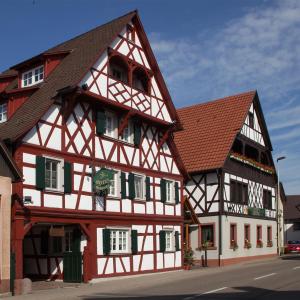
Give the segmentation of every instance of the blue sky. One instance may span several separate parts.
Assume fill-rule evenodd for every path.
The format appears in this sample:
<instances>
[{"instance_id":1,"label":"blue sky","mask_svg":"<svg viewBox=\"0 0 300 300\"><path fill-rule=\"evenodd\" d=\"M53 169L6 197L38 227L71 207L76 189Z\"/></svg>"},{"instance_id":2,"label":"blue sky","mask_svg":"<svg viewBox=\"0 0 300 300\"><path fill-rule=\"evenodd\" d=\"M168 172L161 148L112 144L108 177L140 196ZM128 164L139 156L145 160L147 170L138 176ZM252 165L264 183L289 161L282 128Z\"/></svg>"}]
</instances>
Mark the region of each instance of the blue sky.
<instances>
[{"instance_id":1,"label":"blue sky","mask_svg":"<svg viewBox=\"0 0 300 300\"><path fill-rule=\"evenodd\" d=\"M48 0L4 0L0 2L1 53L0 70L4 70L13 65L42 51L134 9L138 9L147 34L176 106L180 107L250 90L257 89L264 111L274 150L274 158L284 155L288 158L280 163L280 175L288 194L300 194L300 36L300 0L267 0L263 1L247 0L203 0L199 1L149 0L130 1L120 0Z\"/></svg>"}]
</instances>

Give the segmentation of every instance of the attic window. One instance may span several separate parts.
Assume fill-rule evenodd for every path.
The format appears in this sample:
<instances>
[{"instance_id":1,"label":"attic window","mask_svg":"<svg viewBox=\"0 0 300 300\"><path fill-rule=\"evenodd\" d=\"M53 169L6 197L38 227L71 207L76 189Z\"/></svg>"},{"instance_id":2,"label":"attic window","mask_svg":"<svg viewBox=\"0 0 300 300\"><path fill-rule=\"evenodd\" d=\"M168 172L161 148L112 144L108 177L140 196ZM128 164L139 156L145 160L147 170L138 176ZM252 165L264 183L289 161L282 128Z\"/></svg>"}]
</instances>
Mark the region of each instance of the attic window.
<instances>
[{"instance_id":1,"label":"attic window","mask_svg":"<svg viewBox=\"0 0 300 300\"><path fill-rule=\"evenodd\" d=\"M120 81L122 81L126 83L128 83L128 67L126 63L119 57L117 56L115 56L110 59L110 66L109 71L111 76Z\"/></svg>"},{"instance_id":2,"label":"attic window","mask_svg":"<svg viewBox=\"0 0 300 300\"><path fill-rule=\"evenodd\" d=\"M2 103L4 104L0 104L0 123L7 121L7 103Z\"/></svg>"},{"instance_id":3,"label":"attic window","mask_svg":"<svg viewBox=\"0 0 300 300\"><path fill-rule=\"evenodd\" d=\"M147 75L145 71L144 70L140 68L136 68L133 72L133 81L132 83L133 87L137 89L145 92L148 93L148 84L149 80Z\"/></svg>"},{"instance_id":4,"label":"attic window","mask_svg":"<svg viewBox=\"0 0 300 300\"><path fill-rule=\"evenodd\" d=\"M135 39L135 37L133 28L130 24L129 26L128 24L126 34L127 35L127 39L132 41L133 43Z\"/></svg>"},{"instance_id":5,"label":"attic window","mask_svg":"<svg viewBox=\"0 0 300 300\"><path fill-rule=\"evenodd\" d=\"M44 66L40 66L25 72L22 75L22 87L28 87L39 83L43 81L44 77Z\"/></svg>"},{"instance_id":6,"label":"attic window","mask_svg":"<svg viewBox=\"0 0 300 300\"><path fill-rule=\"evenodd\" d=\"M254 129L254 114L250 112L248 114L249 123L249 127L253 129Z\"/></svg>"}]
</instances>

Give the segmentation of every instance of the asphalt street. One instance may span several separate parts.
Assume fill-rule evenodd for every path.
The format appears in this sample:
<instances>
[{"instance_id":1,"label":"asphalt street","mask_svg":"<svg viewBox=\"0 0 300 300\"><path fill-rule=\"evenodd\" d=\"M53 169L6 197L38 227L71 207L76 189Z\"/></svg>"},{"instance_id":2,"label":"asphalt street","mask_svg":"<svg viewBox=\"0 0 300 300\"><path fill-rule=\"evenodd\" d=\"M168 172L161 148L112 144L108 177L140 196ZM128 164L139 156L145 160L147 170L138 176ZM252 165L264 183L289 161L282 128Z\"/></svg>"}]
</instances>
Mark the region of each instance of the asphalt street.
<instances>
[{"instance_id":1,"label":"asphalt street","mask_svg":"<svg viewBox=\"0 0 300 300\"><path fill-rule=\"evenodd\" d=\"M142 276L127 277L110 279L103 279L96 283L87 285L80 285L76 287L60 288L50 290L36 291L30 295L14 297L16 299L40 299L44 300L61 299L93 300L100 299L108 299L113 300L122 299L131 300L135 299L146 300L166 300L170 299L179 300L216 299L216 300L231 299L295 300L300 300L300 256L290 256L283 259L278 258L248 263L220 268L195 269L190 271L180 271L146 275Z\"/></svg>"}]
</instances>

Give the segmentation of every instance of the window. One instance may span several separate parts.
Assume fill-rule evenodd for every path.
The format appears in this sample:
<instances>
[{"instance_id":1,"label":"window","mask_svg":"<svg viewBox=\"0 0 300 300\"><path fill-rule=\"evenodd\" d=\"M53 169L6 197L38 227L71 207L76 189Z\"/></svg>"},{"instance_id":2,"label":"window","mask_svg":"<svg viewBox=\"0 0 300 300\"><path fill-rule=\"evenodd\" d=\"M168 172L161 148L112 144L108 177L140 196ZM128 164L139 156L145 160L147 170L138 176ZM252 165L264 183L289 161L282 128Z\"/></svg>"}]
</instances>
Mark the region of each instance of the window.
<instances>
[{"instance_id":1,"label":"window","mask_svg":"<svg viewBox=\"0 0 300 300\"><path fill-rule=\"evenodd\" d=\"M133 126L132 122L128 121L128 124L124 129L122 133L122 140L129 143L133 143Z\"/></svg>"},{"instance_id":2,"label":"window","mask_svg":"<svg viewBox=\"0 0 300 300\"><path fill-rule=\"evenodd\" d=\"M117 138L117 120L116 116L112 113L108 112L105 112L105 135L113 138Z\"/></svg>"},{"instance_id":3,"label":"window","mask_svg":"<svg viewBox=\"0 0 300 300\"><path fill-rule=\"evenodd\" d=\"M201 245L207 245L209 247L213 247L214 245L214 229L213 225L201 225Z\"/></svg>"},{"instance_id":4,"label":"window","mask_svg":"<svg viewBox=\"0 0 300 300\"><path fill-rule=\"evenodd\" d=\"M149 80L147 75L145 71L143 69L139 68L138 68L133 71L133 79L132 84L134 88L142 91L148 93L148 84Z\"/></svg>"},{"instance_id":5,"label":"window","mask_svg":"<svg viewBox=\"0 0 300 300\"><path fill-rule=\"evenodd\" d=\"M249 145L246 145L245 148L245 156L258 162L259 162L259 151L255 148Z\"/></svg>"},{"instance_id":6,"label":"window","mask_svg":"<svg viewBox=\"0 0 300 300\"><path fill-rule=\"evenodd\" d=\"M249 127L253 129L254 129L254 114L250 112L248 114L249 123Z\"/></svg>"},{"instance_id":7,"label":"window","mask_svg":"<svg viewBox=\"0 0 300 300\"><path fill-rule=\"evenodd\" d=\"M66 231L65 234L65 252L71 252L72 250L72 245L73 239L72 241L73 236L72 231Z\"/></svg>"},{"instance_id":8,"label":"window","mask_svg":"<svg viewBox=\"0 0 300 300\"><path fill-rule=\"evenodd\" d=\"M256 229L257 246L257 247L261 247L263 246L262 237L262 229L261 225L258 225Z\"/></svg>"},{"instance_id":9,"label":"window","mask_svg":"<svg viewBox=\"0 0 300 300\"><path fill-rule=\"evenodd\" d=\"M129 230L123 229L111 229L110 232L110 245L111 253L128 253L129 251Z\"/></svg>"},{"instance_id":10,"label":"window","mask_svg":"<svg viewBox=\"0 0 300 300\"><path fill-rule=\"evenodd\" d=\"M61 176L60 171L61 173L62 164L60 160L57 160L49 158L45 158L45 188L47 189L60 190L62 186L61 180Z\"/></svg>"},{"instance_id":11,"label":"window","mask_svg":"<svg viewBox=\"0 0 300 300\"><path fill-rule=\"evenodd\" d=\"M166 251L174 251L174 237L173 239L174 234L173 231L169 230L166 230Z\"/></svg>"},{"instance_id":12,"label":"window","mask_svg":"<svg viewBox=\"0 0 300 300\"><path fill-rule=\"evenodd\" d=\"M117 56L113 56L110 60L110 64L109 71L110 75L116 79L117 80L122 81L126 83L128 83L128 67L126 63L121 58Z\"/></svg>"},{"instance_id":13,"label":"window","mask_svg":"<svg viewBox=\"0 0 300 300\"><path fill-rule=\"evenodd\" d=\"M166 203L174 203L174 182L169 180L166 180Z\"/></svg>"},{"instance_id":14,"label":"window","mask_svg":"<svg viewBox=\"0 0 300 300\"><path fill-rule=\"evenodd\" d=\"M245 224L244 229L244 234L245 246L246 248L250 248L251 243L250 240L251 239L250 236L250 226L249 224Z\"/></svg>"},{"instance_id":15,"label":"window","mask_svg":"<svg viewBox=\"0 0 300 300\"><path fill-rule=\"evenodd\" d=\"M128 25L127 28L126 35L127 33L127 39L128 39L134 42L135 40L135 34L132 26Z\"/></svg>"},{"instance_id":16,"label":"window","mask_svg":"<svg viewBox=\"0 0 300 300\"><path fill-rule=\"evenodd\" d=\"M243 144L240 140L236 139L234 142L233 146L232 147L232 151L239 154L243 155Z\"/></svg>"},{"instance_id":17,"label":"window","mask_svg":"<svg viewBox=\"0 0 300 300\"><path fill-rule=\"evenodd\" d=\"M145 180L144 176L140 175L134 174L134 181L135 197L138 199L143 199L145 198L144 185Z\"/></svg>"},{"instance_id":18,"label":"window","mask_svg":"<svg viewBox=\"0 0 300 300\"><path fill-rule=\"evenodd\" d=\"M0 104L0 123L7 121L7 103L2 103L4 104Z\"/></svg>"},{"instance_id":19,"label":"window","mask_svg":"<svg viewBox=\"0 0 300 300\"><path fill-rule=\"evenodd\" d=\"M32 69L22 74L22 87L26 87L34 85L43 81L44 77L44 68L43 66L39 66L39 67Z\"/></svg>"},{"instance_id":20,"label":"window","mask_svg":"<svg viewBox=\"0 0 300 300\"><path fill-rule=\"evenodd\" d=\"M235 224L230 224L230 245L232 248L236 248L237 242L237 225Z\"/></svg>"},{"instance_id":21,"label":"window","mask_svg":"<svg viewBox=\"0 0 300 300\"><path fill-rule=\"evenodd\" d=\"M248 184L242 182L231 180L230 185L230 201L233 203L248 205Z\"/></svg>"},{"instance_id":22,"label":"window","mask_svg":"<svg viewBox=\"0 0 300 300\"><path fill-rule=\"evenodd\" d=\"M272 240L272 228L273 227L269 226L267 228L267 241L269 244Z\"/></svg>"},{"instance_id":23,"label":"window","mask_svg":"<svg viewBox=\"0 0 300 300\"><path fill-rule=\"evenodd\" d=\"M119 184L118 185L119 172L114 170L111 170L113 174L112 177L112 179L110 181L110 185L108 191L108 196L112 196L114 197L118 196L118 192Z\"/></svg>"},{"instance_id":24,"label":"window","mask_svg":"<svg viewBox=\"0 0 300 300\"><path fill-rule=\"evenodd\" d=\"M272 208L272 195L271 191L265 190L264 188L263 193L263 206L266 210L267 209L271 210Z\"/></svg>"}]
</instances>

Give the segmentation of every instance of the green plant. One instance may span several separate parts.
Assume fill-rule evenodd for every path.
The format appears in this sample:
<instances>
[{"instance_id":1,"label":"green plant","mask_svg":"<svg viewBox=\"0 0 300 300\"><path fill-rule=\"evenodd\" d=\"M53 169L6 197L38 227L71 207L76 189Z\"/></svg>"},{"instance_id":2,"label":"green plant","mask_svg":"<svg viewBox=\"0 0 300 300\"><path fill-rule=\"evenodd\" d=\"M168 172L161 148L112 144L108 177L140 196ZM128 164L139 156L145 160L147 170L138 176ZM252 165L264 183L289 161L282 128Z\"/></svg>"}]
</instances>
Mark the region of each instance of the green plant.
<instances>
[{"instance_id":1,"label":"green plant","mask_svg":"<svg viewBox=\"0 0 300 300\"><path fill-rule=\"evenodd\" d=\"M263 243L261 239L257 240L257 246L258 248L262 248L263 247Z\"/></svg>"},{"instance_id":2,"label":"green plant","mask_svg":"<svg viewBox=\"0 0 300 300\"><path fill-rule=\"evenodd\" d=\"M250 249L252 246L251 242L249 240L245 239L245 248Z\"/></svg>"},{"instance_id":3,"label":"green plant","mask_svg":"<svg viewBox=\"0 0 300 300\"><path fill-rule=\"evenodd\" d=\"M236 251L238 249L238 245L236 241L235 240L231 240L231 249L232 247L233 251Z\"/></svg>"},{"instance_id":4,"label":"green plant","mask_svg":"<svg viewBox=\"0 0 300 300\"><path fill-rule=\"evenodd\" d=\"M190 248L188 248L184 250L184 265L187 266L193 266L194 262L194 251Z\"/></svg>"}]
</instances>

